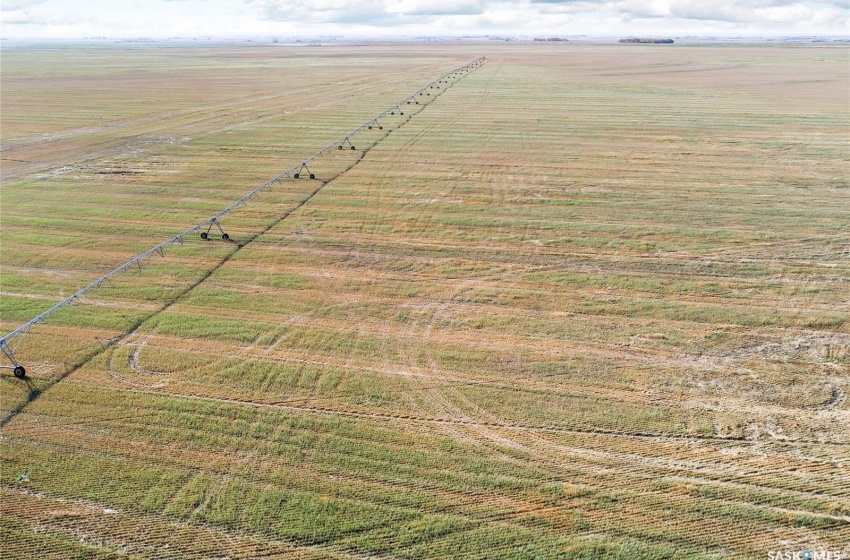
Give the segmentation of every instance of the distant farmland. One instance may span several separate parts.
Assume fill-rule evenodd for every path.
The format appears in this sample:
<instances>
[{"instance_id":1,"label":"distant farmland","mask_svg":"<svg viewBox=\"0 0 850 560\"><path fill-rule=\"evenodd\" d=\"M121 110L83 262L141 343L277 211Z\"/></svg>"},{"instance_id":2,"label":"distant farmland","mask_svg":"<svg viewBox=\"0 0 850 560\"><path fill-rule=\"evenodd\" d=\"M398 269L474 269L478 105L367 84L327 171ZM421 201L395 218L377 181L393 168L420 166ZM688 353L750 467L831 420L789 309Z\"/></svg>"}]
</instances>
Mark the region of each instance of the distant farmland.
<instances>
[{"instance_id":1,"label":"distant farmland","mask_svg":"<svg viewBox=\"0 0 850 560\"><path fill-rule=\"evenodd\" d=\"M440 75L484 54L489 62L435 97L358 134L354 150L333 150L311 167L317 179L286 180L225 219L230 240L193 238L115 279L33 329L17 351L30 376L24 381L1 369L0 558L403 558L766 558L769 551L845 551L850 554L850 281L849 49L845 46L690 46L538 44L292 48L164 48L4 50L2 60L2 204L0 332L10 331L138 253L196 224Z\"/></svg>"}]
</instances>

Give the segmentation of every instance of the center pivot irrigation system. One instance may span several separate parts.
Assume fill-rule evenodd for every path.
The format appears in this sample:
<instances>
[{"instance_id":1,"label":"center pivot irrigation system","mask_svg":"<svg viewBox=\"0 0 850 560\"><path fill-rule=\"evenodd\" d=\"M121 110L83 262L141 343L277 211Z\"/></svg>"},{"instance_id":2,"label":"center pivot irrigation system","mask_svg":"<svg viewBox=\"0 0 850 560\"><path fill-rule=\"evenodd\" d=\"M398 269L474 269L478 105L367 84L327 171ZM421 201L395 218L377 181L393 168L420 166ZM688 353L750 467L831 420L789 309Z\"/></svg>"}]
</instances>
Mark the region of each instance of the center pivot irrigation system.
<instances>
[{"instance_id":1,"label":"center pivot irrigation system","mask_svg":"<svg viewBox=\"0 0 850 560\"><path fill-rule=\"evenodd\" d=\"M44 322L46 318L63 307L76 301L81 302L80 297L89 291L100 286L114 276L132 267L138 267L141 271L141 260L156 254L164 258L164 251L169 245L182 244L186 236L198 232L201 239L209 239L211 231L217 228L222 240L229 240L229 236L222 227L221 223L223 218L263 191L271 189L274 182L279 184L285 179L299 179L305 174L311 179L317 178L308 165L333 148L356 150L350 138L365 129L383 129L379 119L397 114L404 115L404 107L408 105L419 105L424 96L431 96L431 91L449 83L452 79L456 81L486 62L486 57L479 57L471 62L444 74L407 97L399 103L360 125L339 139L327 145L302 162L272 178L231 204L215 215L185 231L174 236L140 254L91 283L6 335L0 338L0 350L12 365L0 365L1 369L12 369L15 376L22 379L26 377L26 368L16 359L16 350L33 325Z\"/></svg>"}]
</instances>

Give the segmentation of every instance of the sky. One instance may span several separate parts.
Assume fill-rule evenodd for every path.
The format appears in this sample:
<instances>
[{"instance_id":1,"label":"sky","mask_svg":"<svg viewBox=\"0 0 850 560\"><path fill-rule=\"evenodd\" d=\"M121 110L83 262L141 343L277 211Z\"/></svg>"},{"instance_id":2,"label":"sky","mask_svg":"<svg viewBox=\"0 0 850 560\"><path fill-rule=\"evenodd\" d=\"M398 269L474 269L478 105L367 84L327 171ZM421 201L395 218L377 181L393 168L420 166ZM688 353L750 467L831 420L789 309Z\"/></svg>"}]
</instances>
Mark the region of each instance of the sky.
<instances>
[{"instance_id":1,"label":"sky","mask_svg":"<svg viewBox=\"0 0 850 560\"><path fill-rule=\"evenodd\" d=\"M312 37L321 36L376 37L490 35L522 37L587 35L592 36L791 36L795 35L850 36L850 0L459 0L0 0L0 36L7 38L48 38L63 39L93 37L192 37L199 36Z\"/></svg>"}]
</instances>

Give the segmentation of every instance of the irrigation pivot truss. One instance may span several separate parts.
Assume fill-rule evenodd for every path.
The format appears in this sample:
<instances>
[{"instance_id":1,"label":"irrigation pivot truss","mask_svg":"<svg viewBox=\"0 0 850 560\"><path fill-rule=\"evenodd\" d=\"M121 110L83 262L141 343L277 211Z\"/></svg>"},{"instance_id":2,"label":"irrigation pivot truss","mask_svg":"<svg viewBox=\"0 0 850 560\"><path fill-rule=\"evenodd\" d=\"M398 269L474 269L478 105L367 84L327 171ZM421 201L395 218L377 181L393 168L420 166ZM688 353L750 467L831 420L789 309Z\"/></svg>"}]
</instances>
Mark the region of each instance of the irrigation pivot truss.
<instances>
[{"instance_id":1,"label":"irrigation pivot truss","mask_svg":"<svg viewBox=\"0 0 850 560\"><path fill-rule=\"evenodd\" d=\"M376 128L383 129L380 120L388 115L403 114L405 105L420 105L420 98L426 95L431 96L430 89L440 88L440 84L448 84L451 79L458 80L484 63L487 58L482 56L435 79L401 101L355 128L340 138L328 144L306 159L265 182L208 219L170 238L134 257L12 331L0 338L0 351L12 365L0 364L0 368L13 370L15 376L22 379L26 377L26 369L17 359L16 352L21 342L33 326L44 321L51 315L62 308L80 299L86 293L100 286L111 278L132 267L141 268L141 261L156 254L163 258L165 249L174 244L182 244L187 236L197 232L202 239L208 239L211 231L217 229L222 239L228 240L229 236L221 226L222 219L263 191L270 190L275 183L280 184L285 179L298 179L306 173L311 180L315 177L308 165L333 148L356 150L351 138L363 130Z\"/></svg>"}]
</instances>

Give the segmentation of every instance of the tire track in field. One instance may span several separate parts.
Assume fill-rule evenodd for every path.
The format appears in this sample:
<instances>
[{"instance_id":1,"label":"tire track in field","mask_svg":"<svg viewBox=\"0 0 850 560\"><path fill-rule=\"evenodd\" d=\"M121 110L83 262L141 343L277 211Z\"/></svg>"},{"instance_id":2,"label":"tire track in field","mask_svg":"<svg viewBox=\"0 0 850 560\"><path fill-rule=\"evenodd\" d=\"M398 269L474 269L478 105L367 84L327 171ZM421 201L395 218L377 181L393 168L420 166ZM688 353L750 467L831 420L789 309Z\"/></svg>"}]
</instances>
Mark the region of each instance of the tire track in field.
<instances>
[{"instance_id":1,"label":"tire track in field","mask_svg":"<svg viewBox=\"0 0 850 560\"><path fill-rule=\"evenodd\" d=\"M444 83L441 91L433 96L429 96L427 100L423 99L421 103L418 100L410 101L403 105L399 104L399 109L402 114L407 110L409 114L409 118L417 114L434 100L443 94L456 84L458 80L448 83ZM412 151L415 145L423 136L427 135L437 129L438 123L430 124L426 123L421 129L407 140L396 152L396 159L406 156ZM378 220L377 218L368 224L364 219L360 224L358 233L362 235L367 234L374 233L379 230L376 226ZM412 189L408 182L406 190L403 191L402 198L407 198ZM380 204L381 198L381 191L380 187L376 187L377 195L378 204ZM386 164L382 164L377 171L385 170ZM411 110L417 111L414 113L410 114Z\"/></svg>"},{"instance_id":2,"label":"tire track in field","mask_svg":"<svg viewBox=\"0 0 850 560\"><path fill-rule=\"evenodd\" d=\"M331 543L308 543L297 539L271 538L267 534L205 524L201 526L188 520L177 520L164 514L130 509L134 517L125 516L128 509L107 510L105 503L87 500L61 498L42 492L2 484L0 491L4 498L3 514L21 523L37 525L48 534L78 540L101 550L120 549L129 554L147 557L151 550L159 551L156 558L188 558L192 559L227 558L246 560L269 558L294 560L304 558L303 553L312 552L337 560L376 560L388 557L382 555L364 554L350 548ZM104 515L108 510L109 522L104 524ZM188 540L189 534L195 535L200 540ZM67 515L57 515L57 511Z\"/></svg>"},{"instance_id":3,"label":"tire track in field","mask_svg":"<svg viewBox=\"0 0 850 560\"><path fill-rule=\"evenodd\" d=\"M613 389L607 390L575 383L568 386L551 387L531 379L521 379L511 383L493 376L473 378L464 377L461 372L443 369L435 369L425 372L416 364L412 345L404 346L399 356L410 366L406 369L399 369L398 365L389 358L386 351L381 355L384 365L359 365L351 360L342 361L334 360L332 356L310 351L311 358L286 355L280 356L270 353L271 348L249 350L245 347L216 354L222 359L271 361L283 364L293 363L345 370L360 371L387 376L400 376L408 378L423 378L434 381L439 381L442 388L455 387L472 387L481 386L527 393L554 395L569 397L586 396L606 397L620 401L650 403L652 399L642 392ZM417 318L412 320L404 334L396 334L399 338L409 341L420 340L420 335L415 327L421 320ZM199 355L209 355L210 348L202 344L192 348L181 346L177 350ZM429 302L417 307L417 316L428 314L436 304ZM374 330L383 340L390 337L389 326ZM202 366L191 366L178 371L190 371ZM174 339L166 339L188 342L184 339ZM159 340L157 345L164 345L163 341ZM356 318L351 312L348 317Z\"/></svg>"},{"instance_id":4,"label":"tire track in field","mask_svg":"<svg viewBox=\"0 0 850 560\"><path fill-rule=\"evenodd\" d=\"M424 128L410 139L402 150L399 152L404 155L408 154L419 140L424 136L432 132L439 132L444 131L453 127L469 113L476 111L480 108L490 95L492 88L492 83L503 67L503 63L499 63L493 71L485 84L483 91L472 107L459 111L447 121L441 121L435 122L432 126Z\"/></svg>"},{"instance_id":5,"label":"tire track in field","mask_svg":"<svg viewBox=\"0 0 850 560\"><path fill-rule=\"evenodd\" d=\"M794 515L812 515L819 518L836 521L847 521L843 517L802 510L798 508L777 506L769 504L731 501L727 498L711 498L711 503L731 505L740 504L754 507L765 508L773 512ZM728 476L742 475L737 469L729 468L727 477L720 481L712 480L708 481L700 477L683 476L685 472L675 477L675 481L691 484L709 484L738 489L754 489L778 491L778 489L737 482L730 482ZM615 464L632 455L633 454L616 454L612 457L605 453L597 451L579 448L579 456L585 459L609 459L616 458ZM604 471L609 476L636 476L627 467L609 468ZM824 495L799 492L793 492L797 494L814 496L822 499ZM642 475L638 478L653 480L653 475ZM577 466L574 461L569 463L571 469ZM520 510L517 514L523 514ZM657 465L663 469L661 465ZM686 466L683 470L687 470Z\"/></svg>"},{"instance_id":6,"label":"tire track in field","mask_svg":"<svg viewBox=\"0 0 850 560\"><path fill-rule=\"evenodd\" d=\"M129 347L131 350L127 357L127 366L131 373L143 378L161 378L157 381L144 382L130 379L130 378L120 374L115 366L115 351L111 353L108 364L108 371L110 376L126 384L141 387L153 389L164 387L166 383L165 378L171 374L167 372L149 370L142 365L140 361L140 354L147 344L151 335L149 334L136 343L131 343L126 340L116 345L115 350L122 348Z\"/></svg>"},{"instance_id":7,"label":"tire track in field","mask_svg":"<svg viewBox=\"0 0 850 560\"><path fill-rule=\"evenodd\" d=\"M453 116L446 122L439 121L429 126L424 127L414 135L398 150L399 156L404 156L409 154L420 140L425 136L433 132L437 132L445 130L455 125L470 112L477 110L490 95L493 80L494 80L504 64L500 62L486 83L482 94L471 108L461 110ZM444 89L444 92L452 87L457 82L454 82Z\"/></svg>"},{"instance_id":8,"label":"tire track in field","mask_svg":"<svg viewBox=\"0 0 850 560\"><path fill-rule=\"evenodd\" d=\"M460 439L472 438L491 446L502 446L526 452L530 451L524 444L495 430L479 421L480 417L472 416L446 395L446 390L456 396L461 393L453 386L442 383L438 365L429 344L435 324L447 314L450 307L465 290L482 278L470 278L451 287L444 302L438 306L431 315L419 337L422 342L422 347L427 364L428 370L424 377L416 380L427 386L430 407L437 407L440 414L449 414L451 418L465 422L458 427L447 425L440 426L450 432L466 431ZM463 401L469 408L481 414L484 410L465 398ZM505 423L502 418L489 414L488 419L495 423Z\"/></svg>"},{"instance_id":9,"label":"tire track in field","mask_svg":"<svg viewBox=\"0 0 850 560\"><path fill-rule=\"evenodd\" d=\"M591 449L574 445L566 445L550 440L542 430L528 430L505 436L532 456L535 462L556 469L553 473L558 480L558 472L578 468L592 473L606 476L625 477L628 488L634 479L650 482L660 479L694 485L716 487L740 491L768 492L777 496L792 494L798 497L823 500L838 499L841 495L826 495L818 492L789 490L768 485L756 484L749 481L755 471L759 476L785 473L785 469L766 468L753 471L715 462L648 456L635 453L602 449ZM836 521L850 522L850 516L796 509L759 501L735 500L725 497L707 498L713 503L750 507L791 515L805 515ZM490 423L503 422L499 417L480 407L457 390L451 390L464 405L475 410ZM714 473L723 472L723 478L717 479L701 475L709 470ZM641 466L644 470L634 470L635 465Z\"/></svg>"},{"instance_id":10,"label":"tire track in field","mask_svg":"<svg viewBox=\"0 0 850 560\"><path fill-rule=\"evenodd\" d=\"M501 71L504 63L499 63L488 77L481 94L470 107L459 110L446 119L435 122L423 128L408 140L398 151L398 158L407 158L410 154L423 140L431 136L439 136L442 132L454 129L468 114L479 110L490 96L494 82ZM402 213L413 204L419 204L423 211L414 219L416 224L411 223L411 236L415 235L421 239L430 230L443 204L447 201L452 200L460 184L460 181L451 181L449 191L441 193L434 198L421 201L417 201L410 186L402 193L402 199L409 201L397 212ZM486 142L490 135L486 135L476 145ZM427 207L431 211L424 211Z\"/></svg>"},{"instance_id":11,"label":"tire track in field","mask_svg":"<svg viewBox=\"0 0 850 560\"><path fill-rule=\"evenodd\" d=\"M617 465L622 460L615 460L613 465L609 465L603 470L606 476L625 476L624 487L628 487L636 476L640 479L650 481L659 476L671 474L673 480L689 484L705 484L718 485L726 488L778 492L787 492L780 488L758 485L746 482L731 481L735 478L748 478L748 473L732 467L723 468L726 475L720 480L706 479L700 476L698 471L695 476L684 473L678 473L681 469L674 469L673 473L666 473L662 466L660 474L639 474L634 472L627 467ZM709 499L713 503L724 505L735 504L768 509L775 512L796 515L804 514L835 521L847 521L846 516L828 514L799 509L791 504L787 507L781 505L767 504L756 502L737 501L724 497L718 497ZM589 459L591 463L599 461L593 459L601 459L609 462L613 457L601 451L580 448L579 458ZM810 497L815 497L819 499L827 499L825 495L815 492L791 491L795 496ZM581 463L580 459L578 463L574 460L570 462L570 468L577 468ZM619 458L630 457L631 453L616 454ZM589 465L581 469L591 468L594 472L598 472ZM544 459L543 463L552 463ZM187 466L180 462L180 466ZM556 481L561 479L556 476Z\"/></svg>"},{"instance_id":12,"label":"tire track in field","mask_svg":"<svg viewBox=\"0 0 850 560\"><path fill-rule=\"evenodd\" d=\"M309 360L297 355L281 355L247 347L225 348L219 355L240 360L259 360L283 363L301 363L345 370L364 371L386 376L413 378L413 382L437 382L444 389L480 386L519 392L574 397L594 396L607 398L612 402L638 402L646 405L665 404L673 406L668 394L622 389L602 389L580 383L566 382L555 388L533 379L518 378L508 382L498 376L490 375L470 377L459 371L441 368L430 358L427 363L429 367L425 370L427 354L412 354L413 349L431 341L433 328L439 319L450 315L450 311L464 310L466 304L454 297L450 300L434 297L420 304L404 307L413 316L402 332L391 333L391 322L377 320L366 326L354 312L346 313L347 321L360 320L359 329L365 329L364 333L377 335L383 340L396 339L407 342L400 347L400 354L393 359L384 354L383 365L355 361L349 357L341 361L330 355L312 353ZM746 410L785 417L799 414L794 410L790 411L781 406L759 405L747 401L743 406L736 398L731 401L713 404L708 407L695 400L675 401L679 406L685 404L696 410L738 412ZM842 412L829 413L846 398L838 377L831 380L832 388L829 399L814 408L838 420ZM180 350L203 354L210 352L209 345L193 343L191 348L184 346L185 340L180 345ZM345 321L337 319L332 321L317 320L324 328L345 329ZM569 346L577 352L592 353L593 347ZM405 368L400 369L395 359L400 359ZM799 437L795 435L784 441L794 441ZM610 351L618 350L618 346L611 346ZM428 325L419 325L426 319ZM439 309L434 310L440 300Z\"/></svg>"},{"instance_id":13,"label":"tire track in field","mask_svg":"<svg viewBox=\"0 0 850 560\"><path fill-rule=\"evenodd\" d=\"M419 398L413 399L412 411L420 415L437 414L441 416L465 422L476 421L446 399L442 394L443 379L434 374L434 362L427 349L431 331L449 304L448 300L438 304L432 297L421 307L419 315L409 328L408 335L411 340L418 339L420 344L416 349L411 345L406 346L407 352L406 359L408 367L417 373L417 378L410 381L419 385L417 390ZM449 423L435 426L441 431L455 440L475 445L481 445L481 438L470 434L475 428L471 429L464 425ZM424 358L428 359L428 369L424 370L419 366L416 351L420 347ZM454 294L471 281L467 280L451 290ZM421 319L427 317L426 321L417 336L417 329ZM419 401L423 395L427 400L426 404Z\"/></svg>"},{"instance_id":14,"label":"tire track in field","mask_svg":"<svg viewBox=\"0 0 850 560\"><path fill-rule=\"evenodd\" d=\"M369 151L380 143L394 130L398 130L412 120L420 111L410 114L393 129L386 131L360 152L358 156L350 165L326 180L319 180L319 185L304 198L278 218L274 220L261 231L247 237L239 243L231 241L234 248L216 264L205 272L202 276L155 311L140 319L136 320L126 332L111 340L107 345L99 347L54 379L48 380L41 389L30 384L30 391L26 399L16 407L10 410L0 421L0 429L6 425L22 412L28 405L36 400L48 390L91 362L106 351L113 352L115 347L125 342L144 325L154 320L203 284L217 271L230 261L238 252L279 225L311 200L329 184L351 170L365 158ZM421 108L423 109L448 89L444 88L441 93L434 96ZM458 79L465 77L468 73Z\"/></svg>"},{"instance_id":15,"label":"tire track in field","mask_svg":"<svg viewBox=\"0 0 850 560\"><path fill-rule=\"evenodd\" d=\"M260 401L214 396L196 393L127 388L128 391L154 395L166 394L174 397L262 408L297 411L325 415L402 422L423 425L449 425L516 430L524 432L537 431L546 433L583 434L673 442L681 442L685 441L747 444L755 445L760 442L737 435L725 436L627 430L576 425L538 424L523 422L496 422L480 420L469 420L446 417L411 414L371 412L364 410L302 405L294 401ZM809 439L796 439L791 443L804 443L841 448L850 448L850 443Z\"/></svg>"},{"instance_id":16,"label":"tire track in field","mask_svg":"<svg viewBox=\"0 0 850 560\"><path fill-rule=\"evenodd\" d=\"M635 463L635 454L611 452L564 445L546 441L543 447L534 444L534 460L556 468L553 480L557 482L564 480L557 470L579 468L586 472L619 480L627 487L637 480L650 482L663 475L683 484L715 486L735 490L769 492L773 495L785 493L784 489L752 483L748 481L757 473L761 475L778 471L772 469L753 471L730 468L724 469L725 475L720 481L702 476L706 465L700 461L678 461L671 459L654 460L650 457L639 457L637 461L651 467L652 473L635 473L630 466ZM358 418L382 419L396 425L408 423L413 426L444 429L449 433L466 432L466 437L460 439L484 445L497 451L504 450L499 444L506 445L491 436L500 435L528 446L529 439L543 444L543 433L588 432L599 433L595 430L563 430L556 427L510 425L503 423L477 421L459 417L442 418L374 413L281 403L260 403L182 394L182 398L207 400L266 408L291 410L325 415ZM802 509L796 504L785 504L771 500L765 504L762 499L751 501L733 500L724 496L707 499L710 503L720 507L741 505L784 515L806 515L830 521L846 522L846 517ZM829 496L816 492L793 492L794 496L805 497L809 496L824 500ZM672 443L672 439L662 434L648 437L647 441L664 441ZM161 395L163 391L133 391ZM632 439L635 434L611 434ZM726 438L687 438L706 441ZM659 496L665 495L664 491L650 490L650 494L661 492ZM612 523L617 524L617 519L608 519Z\"/></svg>"},{"instance_id":17,"label":"tire track in field","mask_svg":"<svg viewBox=\"0 0 850 560\"><path fill-rule=\"evenodd\" d=\"M438 121L425 127L409 139L398 151L399 157L407 157L422 139L449 129L455 125L467 114L478 109L488 98L492 89L492 84L504 64L500 63L491 74L486 83L482 94L470 109L465 109L454 114L446 121ZM443 412L470 420L463 411L454 406L440 394L440 388L432 383L433 359L430 365L431 372L425 373L419 365L416 358L411 352L413 348L408 346L404 358L408 366L415 374L416 380L422 386L420 390L425 391L431 396L429 404L433 406L440 402ZM438 212L439 204L439 198L421 203L417 202L409 184L407 189L402 192L402 199L409 202L398 212L402 212L412 204L419 205L423 211L415 218L416 232L411 231L411 235L417 234L421 237L430 229ZM432 312L435 302L431 299L418 309L417 318L409 325L408 336L413 341L413 334L422 316L430 313L430 317L423 331L427 338L439 316L445 312L450 303L445 301ZM453 437L465 440L469 438L453 427L446 427ZM450 198L456 191L459 182L453 180L450 190L440 198ZM414 407L422 411L419 403L411 402ZM361 233L365 232L366 224L361 225ZM455 293L459 290L459 286L454 288Z\"/></svg>"}]
</instances>

